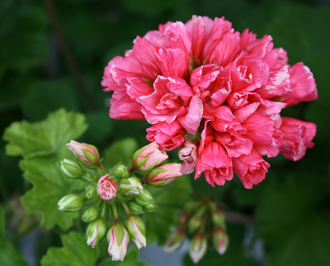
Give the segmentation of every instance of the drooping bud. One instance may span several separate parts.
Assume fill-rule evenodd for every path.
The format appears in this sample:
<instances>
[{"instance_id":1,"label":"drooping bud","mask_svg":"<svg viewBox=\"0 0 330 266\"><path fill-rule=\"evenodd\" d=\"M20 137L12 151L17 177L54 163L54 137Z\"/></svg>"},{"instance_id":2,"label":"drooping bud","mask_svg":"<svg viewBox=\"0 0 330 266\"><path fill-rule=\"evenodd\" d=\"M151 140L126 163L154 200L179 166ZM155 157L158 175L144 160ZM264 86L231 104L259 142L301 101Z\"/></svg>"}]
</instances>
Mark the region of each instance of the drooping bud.
<instances>
[{"instance_id":1,"label":"drooping bud","mask_svg":"<svg viewBox=\"0 0 330 266\"><path fill-rule=\"evenodd\" d=\"M105 200L110 200L116 197L117 193L117 189L118 187L116 181L113 179L109 179L110 174L106 174L99 179L97 188L97 192L102 199Z\"/></svg>"},{"instance_id":2,"label":"drooping bud","mask_svg":"<svg viewBox=\"0 0 330 266\"><path fill-rule=\"evenodd\" d=\"M57 208L61 211L70 212L75 212L80 210L83 206L85 202L85 199L82 197L78 195L74 194L68 194L59 201L58 204L59 208Z\"/></svg>"},{"instance_id":3,"label":"drooping bud","mask_svg":"<svg viewBox=\"0 0 330 266\"><path fill-rule=\"evenodd\" d=\"M180 213L178 219L178 224L181 225L185 224L188 220L189 218L189 214L188 216L187 212L184 211Z\"/></svg>"},{"instance_id":4,"label":"drooping bud","mask_svg":"<svg viewBox=\"0 0 330 266\"><path fill-rule=\"evenodd\" d=\"M220 255L224 254L227 249L229 243L229 239L227 234L225 230L224 229L220 227L216 227L213 231L212 238L214 247L218 252Z\"/></svg>"},{"instance_id":5,"label":"drooping bud","mask_svg":"<svg viewBox=\"0 0 330 266\"><path fill-rule=\"evenodd\" d=\"M126 178L130 175L129 174L128 170L126 166L122 164L120 164L114 167L114 175L118 178Z\"/></svg>"},{"instance_id":6,"label":"drooping bud","mask_svg":"<svg viewBox=\"0 0 330 266\"><path fill-rule=\"evenodd\" d=\"M61 161L61 169L64 174L69 178L73 179L77 179L81 177L82 175L82 169L80 165L77 161L67 159L63 159L65 160Z\"/></svg>"},{"instance_id":7,"label":"drooping bud","mask_svg":"<svg viewBox=\"0 0 330 266\"><path fill-rule=\"evenodd\" d=\"M192 217L191 217L188 223L189 232L195 232L199 227L200 229L201 223L202 225L202 220L200 216L196 215Z\"/></svg>"},{"instance_id":8,"label":"drooping bud","mask_svg":"<svg viewBox=\"0 0 330 266\"><path fill-rule=\"evenodd\" d=\"M144 213L143 209L142 209L141 205L140 205L133 201L129 201L128 204L128 206L130 210L133 214L140 214Z\"/></svg>"},{"instance_id":9,"label":"drooping bud","mask_svg":"<svg viewBox=\"0 0 330 266\"><path fill-rule=\"evenodd\" d=\"M77 141L72 140L68 143L65 145L75 154L76 158L86 165L98 165L100 161L99 154L97 148L93 145L82 143L77 142Z\"/></svg>"},{"instance_id":10,"label":"drooping bud","mask_svg":"<svg viewBox=\"0 0 330 266\"><path fill-rule=\"evenodd\" d=\"M186 235L184 230L182 229L178 229L177 231L172 233L168 239L164 247L164 251L167 252L172 252L180 248L182 245L184 241Z\"/></svg>"},{"instance_id":11,"label":"drooping bud","mask_svg":"<svg viewBox=\"0 0 330 266\"><path fill-rule=\"evenodd\" d=\"M115 222L115 224L108 230L107 235L107 240L109 244L108 251L110 256L112 256L112 261L123 261L126 255L127 247L128 244L130 239L127 231L119 222Z\"/></svg>"},{"instance_id":12,"label":"drooping bud","mask_svg":"<svg viewBox=\"0 0 330 266\"><path fill-rule=\"evenodd\" d=\"M181 173L184 174L189 174L193 172L195 168L198 152L198 146L196 142L197 141L193 141L187 140L179 151L178 155L180 160L183 160L182 164Z\"/></svg>"},{"instance_id":13,"label":"drooping bud","mask_svg":"<svg viewBox=\"0 0 330 266\"><path fill-rule=\"evenodd\" d=\"M126 179L122 179L119 186L120 192L124 194L126 196L133 195L137 195L141 193L143 193L143 188L139 179L135 177L133 177Z\"/></svg>"},{"instance_id":14,"label":"drooping bud","mask_svg":"<svg viewBox=\"0 0 330 266\"><path fill-rule=\"evenodd\" d=\"M135 168L141 171L149 171L162 162L168 158L168 156L165 151L160 145L155 142L153 142L148 145L136 151L133 157L132 163Z\"/></svg>"},{"instance_id":15,"label":"drooping bud","mask_svg":"<svg viewBox=\"0 0 330 266\"><path fill-rule=\"evenodd\" d=\"M150 171L146 177L146 183L147 183L152 186L161 187L168 185L171 182L176 178L180 176L182 176L181 169L181 164L175 163L170 163L168 164L162 165Z\"/></svg>"},{"instance_id":16,"label":"drooping bud","mask_svg":"<svg viewBox=\"0 0 330 266\"><path fill-rule=\"evenodd\" d=\"M212 221L214 225L214 226L219 227L225 228L225 217L223 213L223 212L218 209L217 209L212 212Z\"/></svg>"},{"instance_id":17,"label":"drooping bud","mask_svg":"<svg viewBox=\"0 0 330 266\"><path fill-rule=\"evenodd\" d=\"M96 206L92 206L87 208L83 211L83 212L81 216L81 219L86 223L94 221L97 218L98 214L98 208Z\"/></svg>"},{"instance_id":18,"label":"drooping bud","mask_svg":"<svg viewBox=\"0 0 330 266\"><path fill-rule=\"evenodd\" d=\"M144 188L143 193L136 195L134 198L136 202L137 203L142 206L145 206L149 204L154 201L153 197L152 196L148 190Z\"/></svg>"},{"instance_id":19,"label":"drooping bud","mask_svg":"<svg viewBox=\"0 0 330 266\"><path fill-rule=\"evenodd\" d=\"M105 236L106 230L106 224L104 220L104 219L101 218L91 223L90 224L87 229L86 233L87 237L87 245L89 245L93 247L94 248L101 239Z\"/></svg>"},{"instance_id":20,"label":"drooping bud","mask_svg":"<svg viewBox=\"0 0 330 266\"><path fill-rule=\"evenodd\" d=\"M126 227L133 241L136 245L139 250L142 247L146 247L145 227L144 223L141 219L141 218L136 215L130 215L126 220Z\"/></svg>"},{"instance_id":21,"label":"drooping bud","mask_svg":"<svg viewBox=\"0 0 330 266\"><path fill-rule=\"evenodd\" d=\"M204 255L206 251L207 246L207 242L205 237L203 233L197 233L193 238L190 243L189 250L190 255L194 263L197 263Z\"/></svg>"}]
</instances>

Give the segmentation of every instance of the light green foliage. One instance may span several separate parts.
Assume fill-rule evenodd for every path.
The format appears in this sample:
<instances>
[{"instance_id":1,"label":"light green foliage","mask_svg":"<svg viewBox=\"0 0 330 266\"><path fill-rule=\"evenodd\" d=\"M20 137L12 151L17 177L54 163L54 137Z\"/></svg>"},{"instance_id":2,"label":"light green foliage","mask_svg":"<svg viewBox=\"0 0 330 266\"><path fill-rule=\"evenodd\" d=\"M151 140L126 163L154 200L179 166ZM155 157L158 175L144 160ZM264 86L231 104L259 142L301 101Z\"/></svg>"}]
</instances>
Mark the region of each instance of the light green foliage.
<instances>
[{"instance_id":1,"label":"light green foliage","mask_svg":"<svg viewBox=\"0 0 330 266\"><path fill-rule=\"evenodd\" d=\"M4 137L9 143L6 147L7 154L15 156L22 155L24 159L20 162L20 166L24 173L24 178L31 182L35 186L21 198L23 204L29 212L38 211L42 213L42 220L41 225L51 229L57 224L65 230L72 226L72 219L78 214L68 214L58 211L57 203L62 197L79 188L82 182L76 182L65 177L60 168L60 161L66 157L71 158L72 154L64 144L78 137L86 130L87 126L84 121L84 116L80 114L68 113L62 109L54 113L51 113L46 120L37 123L17 122L13 123L5 132Z\"/></svg>"},{"instance_id":2,"label":"light green foliage","mask_svg":"<svg viewBox=\"0 0 330 266\"><path fill-rule=\"evenodd\" d=\"M299 175L288 176L286 183L272 182L264 192L263 199L256 215L258 231L265 241L266 245L272 252L270 258L270 262L272 266L305 266L312 265L325 266L329 264L330 258L330 248L329 244L330 234L330 218L327 212L327 206L321 204L324 203L329 191L329 184L320 184L313 181L317 179L321 182L326 181L318 176L307 175L303 176Z\"/></svg>"},{"instance_id":3,"label":"light green foliage","mask_svg":"<svg viewBox=\"0 0 330 266\"><path fill-rule=\"evenodd\" d=\"M175 179L168 187L164 188L159 188L149 187L148 190L150 191L154 198L158 207L157 207L155 212L147 213L145 215L145 219L147 240L147 244L151 244L153 242L157 240L159 244L164 244L171 232L171 227L176 224L177 215L178 211L182 209L186 202L190 199L191 187L188 177L184 175Z\"/></svg>"},{"instance_id":4,"label":"light green foliage","mask_svg":"<svg viewBox=\"0 0 330 266\"><path fill-rule=\"evenodd\" d=\"M22 254L17 251L6 237L5 218L5 208L2 206L0 206L0 261L1 265L10 266L26 266L28 265L23 258Z\"/></svg>"}]
</instances>

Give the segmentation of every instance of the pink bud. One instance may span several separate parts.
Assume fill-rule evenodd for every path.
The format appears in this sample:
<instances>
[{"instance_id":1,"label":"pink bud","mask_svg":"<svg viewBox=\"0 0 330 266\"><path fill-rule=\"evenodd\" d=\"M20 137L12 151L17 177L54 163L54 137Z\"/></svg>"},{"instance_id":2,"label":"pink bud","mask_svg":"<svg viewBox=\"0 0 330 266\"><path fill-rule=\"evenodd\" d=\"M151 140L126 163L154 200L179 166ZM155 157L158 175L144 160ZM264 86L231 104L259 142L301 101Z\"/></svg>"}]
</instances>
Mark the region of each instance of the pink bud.
<instances>
[{"instance_id":1,"label":"pink bud","mask_svg":"<svg viewBox=\"0 0 330 266\"><path fill-rule=\"evenodd\" d=\"M109 243L108 252L111 257L112 255L112 261L119 261L117 260L123 261L126 255L127 247L127 246L129 242L129 235L126 229L118 222L117 222L108 230L107 235L107 239Z\"/></svg>"},{"instance_id":2,"label":"pink bud","mask_svg":"<svg viewBox=\"0 0 330 266\"><path fill-rule=\"evenodd\" d=\"M190 255L194 263L197 263L204 255L206 251L207 245L206 239L203 233L197 233L193 238L190 243L189 250Z\"/></svg>"},{"instance_id":3,"label":"pink bud","mask_svg":"<svg viewBox=\"0 0 330 266\"><path fill-rule=\"evenodd\" d=\"M76 141L72 140L68 143L65 145L75 154L76 158L80 160L83 163L87 165L98 165L100 161L99 154L97 148L94 146L89 144L81 143L80 143Z\"/></svg>"},{"instance_id":4,"label":"pink bud","mask_svg":"<svg viewBox=\"0 0 330 266\"><path fill-rule=\"evenodd\" d=\"M158 187L162 187L168 184L173 181L176 177L182 176L181 169L181 164L175 163L170 163L168 164L162 165L150 171L146 177L146 181L149 185Z\"/></svg>"},{"instance_id":5,"label":"pink bud","mask_svg":"<svg viewBox=\"0 0 330 266\"><path fill-rule=\"evenodd\" d=\"M97 192L102 199L105 200L110 200L116 197L117 193L117 189L118 187L116 181L113 179L109 179L107 178L111 175L110 174L106 174L99 179L97 188Z\"/></svg>"},{"instance_id":6,"label":"pink bud","mask_svg":"<svg viewBox=\"0 0 330 266\"><path fill-rule=\"evenodd\" d=\"M155 142L153 142L148 145L142 148L135 152L132 163L135 168L142 171L148 171L152 169L168 158L168 156L165 151L160 145Z\"/></svg>"},{"instance_id":7,"label":"pink bud","mask_svg":"<svg viewBox=\"0 0 330 266\"><path fill-rule=\"evenodd\" d=\"M196 142L188 140L188 141L185 142L183 146L179 151L179 156L180 160L183 160L182 165L181 163L182 167L181 170L182 174L189 174L193 172L195 168L197 158L198 154L198 146L196 143Z\"/></svg>"},{"instance_id":8,"label":"pink bud","mask_svg":"<svg viewBox=\"0 0 330 266\"><path fill-rule=\"evenodd\" d=\"M229 239L227 234L225 230L223 228L219 227L218 227L214 229L212 237L213 239L213 243L214 247L218 252L220 255L224 254L227 249L229 243Z\"/></svg>"}]
</instances>

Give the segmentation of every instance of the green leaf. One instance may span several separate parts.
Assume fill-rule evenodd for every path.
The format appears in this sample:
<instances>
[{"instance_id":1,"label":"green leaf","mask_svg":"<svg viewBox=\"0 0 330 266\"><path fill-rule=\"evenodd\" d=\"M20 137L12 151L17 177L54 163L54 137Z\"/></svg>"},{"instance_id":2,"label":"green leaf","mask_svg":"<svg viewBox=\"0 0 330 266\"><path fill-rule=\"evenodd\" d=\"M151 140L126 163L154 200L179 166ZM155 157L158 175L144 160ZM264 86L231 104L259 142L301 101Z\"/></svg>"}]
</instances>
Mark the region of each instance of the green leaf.
<instances>
[{"instance_id":1,"label":"green leaf","mask_svg":"<svg viewBox=\"0 0 330 266\"><path fill-rule=\"evenodd\" d=\"M42 266L52 266L56 265L67 266L94 266L97 260L99 252L98 247L94 249L86 244L86 237L81 236L76 232L72 231L65 235L61 236L63 247L61 248L50 247L48 250L46 255L42 258L41 263Z\"/></svg>"},{"instance_id":2,"label":"green leaf","mask_svg":"<svg viewBox=\"0 0 330 266\"><path fill-rule=\"evenodd\" d=\"M81 114L71 112L67 113L63 108L53 113L49 114L46 120L36 123L30 123L25 121L12 123L5 131L2 139L9 141L6 147L6 152L8 155L15 156L21 155L25 158L29 159L42 156L54 156L52 157L61 159L63 155L62 153L68 149L63 145L73 139L78 138L87 128L84 116Z\"/></svg>"},{"instance_id":3,"label":"green leaf","mask_svg":"<svg viewBox=\"0 0 330 266\"><path fill-rule=\"evenodd\" d=\"M298 174L288 177L284 184L277 182L271 183L265 191L260 207L257 210L256 217L259 233L264 239L271 252L270 255L270 264L273 266L302 266L315 265L324 266L329 264L330 258L330 220L328 202L324 201L327 197L330 185L329 180L310 174Z\"/></svg>"},{"instance_id":4,"label":"green leaf","mask_svg":"<svg viewBox=\"0 0 330 266\"><path fill-rule=\"evenodd\" d=\"M120 140L115 142L108 148L104 151L104 162L108 164L110 165L108 166L113 166L120 162L126 165L126 166L130 166L132 162L132 157L135 152L138 148L138 145L135 139L131 138L125 138L127 139Z\"/></svg>"},{"instance_id":5,"label":"green leaf","mask_svg":"<svg viewBox=\"0 0 330 266\"><path fill-rule=\"evenodd\" d=\"M46 120L38 123L18 122L13 123L5 132L4 139L10 142L6 147L7 154L12 155L21 155L25 158L20 163L20 167L24 172L23 176L35 186L20 199L29 212L38 211L42 213L42 218L41 225L49 229L58 224L64 231L71 227L73 218L77 217L78 213L64 213L58 210L57 202L64 196L75 190L80 189L81 183L74 180L69 179L62 174L60 167L60 161L66 157L73 157L72 153L66 148L65 143L80 136L86 130L87 126L84 121L84 116L80 114L68 113L62 109L58 111L50 114Z\"/></svg>"},{"instance_id":6,"label":"green leaf","mask_svg":"<svg viewBox=\"0 0 330 266\"><path fill-rule=\"evenodd\" d=\"M6 237L5 228L5 208L2 206L0 206L0 259L1 265L10 266L28 266L28 265L25 261L22 254L16 250L10 242Z\"/></svg>"},{"instance_id":7,"label":"green leaf","mask_svg":"<svg viewBox=\"0 0 330 266\"><path fill-rule=\"evenodd\" d=\"M149 266L149 264L144 262L140 262L138 260L137 262L139 255L138 249L134 246L132 246L127 252L126 256L123 262L117 261L113 261L110 259L108 259L100 263L98 266Z\"/></svg>"},{"instance_id":8,"label":"green leaf","mask_svg":"<svg viewBox=\"0 0 330 266\"><path fill-rule=\"evenodd\" d=\"M147 244L150 244L156 240L158 240L158 244L162 245L165 243L171 231L171 227L175 225L177 220L177 216L178 212L182 209L185 204L190 198L191 189L191 185L187 176L183 175L184 176L179 177L168 186L169 187L161 188L149 187L148 190L150 191L154 198L158 207L155 212L145 213L145 219L147 240Z\"/></svg>"}]
</instances>

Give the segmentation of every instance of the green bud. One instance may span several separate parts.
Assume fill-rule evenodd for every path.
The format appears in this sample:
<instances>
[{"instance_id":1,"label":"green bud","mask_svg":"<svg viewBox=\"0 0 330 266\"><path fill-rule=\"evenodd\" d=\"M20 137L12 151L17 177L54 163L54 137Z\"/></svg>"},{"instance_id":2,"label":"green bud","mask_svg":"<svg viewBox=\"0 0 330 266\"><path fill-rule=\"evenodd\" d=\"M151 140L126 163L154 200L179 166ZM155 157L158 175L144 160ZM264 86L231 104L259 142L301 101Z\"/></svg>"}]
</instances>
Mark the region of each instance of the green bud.
<instances>
[{"instance_id":1,"label":"green bud","mask_svg":"<svg viewBox=\"0 0 330 266\"><path fill-rule=\"evenodd\" d=\"M114 171L114 175L118 178L126 178L130 175L129 174L128 170L126 166L122 164L118 164L120 165L115 166Z\"/></svg>"},{"instance_id":2,"label":"green bud","mask_svg":"<svg viewBox=\"0 0 330 266\"><path fill-rule=\"evenodd\" d=\"M99 198L99 196L96 189L96 185L94 184L88 184L90 185L86 186L85 190L86 196L87 198L92 200L93 201L97 201Z\"/></svg>"},{"instance_id":3,"label":"green bud","mask_svg":"<svg viewBox=\"0 0 330 266\"><path fill-rule=\"evenodd\" d=\"M202 222L201 218L198 216L197 215L193 216L189 221L188 224L189 232L191 232L191 233L197 230L201 226Z\"/></svg>"},{"instance_id":4,"label":"green bud","mask_svg":"<svg viewBox=\"0 0 330 266\"><path fill-rule=\"evenodd\" d=\"M95 206L91 206L93 207L89 207L84 210L81 216L82 220L87 223L90 222L94 221L97 218L98 214L98 208Z\"/></svg>"},{"instance_id":5,"label":"green bud","mask_svg":"<svg viewBox=\"0 0 330 266\"><path fill-rule=\"evenodd\" d=\"M215 226L219 226L223 228L225 228L225 217L223 213L219 210L218 209L214 211L213 210L212 217L212 221Z\"/></svg>"},{"instance_id":6,"label":"green bud","mask_svg":"<svg viewBox=\"0 0 330 266\"><path fill-rule=\"evenodd\" d=\"M95 182L95 178L94 177L90 172L86 171L85 171L82 176L81 179L81 180L85 182L90 182L88 183L92 182Z\"/></svg>"},{"instance_id":7,"label":"green bud","mask_svg":"<svg viewBox=\"0 0 330 266\"><path fill-rule=\"evenodd\" d=\"M101 218L91 223L90 224L87 229L86 231L87 239L87 244L93 247L94 248L101 239L105 236L106 232L106 224L104 220L104 219Z\"/></svg>"},{"instance_id":8,"label":"green bud","mask_svg":"<svg viewBox=\"0 0 330 266\"><path fill-rule=\"evenodd\" d=\"M148 190L144 188L143 193L136 195L134 199L135 199L136 203L137 203L142 206L148 205L149 204L153 201L154 201L153 197L152 196Z\"/></svg>"},{"instance_id":9,"label":"green bud","mask_svg":"<svg viewBox=\"0 0 330 266\"><path fill-rule=\"evenodd\" d=\"M82 175L82 169L80 165L77 161L67 159L63 159L65 160L61 161L61 169L64 174L69 178L73 179L77 179L81 177Z\"/></svg>"},{"instance_id":10,"label":"green bud","mask_svg":"<svg viewBox=\"0 0 330 266\"><path fill-rule=\"evenodd\" d=\"M70 212L74 212L78 211L84 206L85 200L84 198L78 195L74 194L69 194L62 198L58 203L59 208L57 208L61 211Z\"/></svg>"},{"instance_id":11,"label":"green bud","mask_svg":"<svg viewBox=\"0 0 330 266\"><path fill-rule=\"evenodd\" d=\"M141 193L143 193L143 188L139 179L135 177L133 177L126 179L122 179L119 186L120 192L124 194L126 196L133 195L137 195Z\"/></svg>"},{"instance_id":12,"label":"green bud","mask_svg":"<svg viewBox=\"0 0 330 266\"><path fill-rule=\"evenodd\" d=\"M143 206L143 209L147 211L148 212L154 212L156 210L157 206L155 202L156 201L153 201L151 202L147 205Z\"/></svg>"},{"instance_id":13,"label":"green bud","mask_svg":"<svg viewBox=\"0 0 330 266\"><path fill-rule=\"evenodd\" d=\"M140 205L133 201L129 201L128 204L128 206L130 210L133 214L140 214L144 213L143 209L142 209L141 205Z\"/></svg>"}]
</instances>

